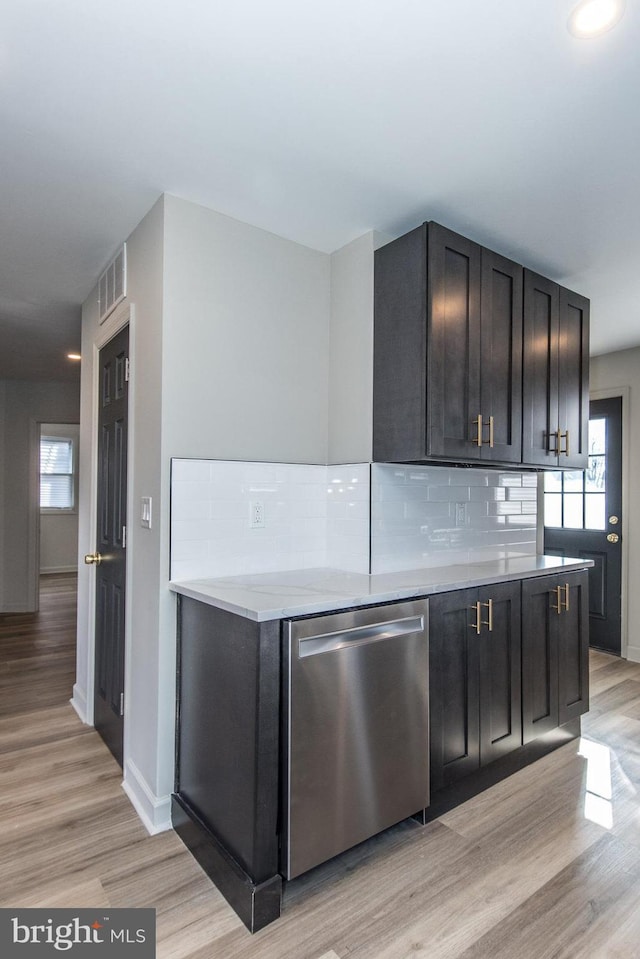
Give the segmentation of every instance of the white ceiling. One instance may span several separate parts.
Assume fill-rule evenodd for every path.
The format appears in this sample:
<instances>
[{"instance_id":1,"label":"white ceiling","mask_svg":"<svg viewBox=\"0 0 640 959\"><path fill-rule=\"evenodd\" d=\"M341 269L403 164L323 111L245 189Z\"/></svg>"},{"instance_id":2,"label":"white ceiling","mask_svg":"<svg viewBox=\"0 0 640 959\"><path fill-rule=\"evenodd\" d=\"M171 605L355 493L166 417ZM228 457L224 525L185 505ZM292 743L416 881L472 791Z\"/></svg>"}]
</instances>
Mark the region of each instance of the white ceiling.
<instances>
[{"instance_id":1,"label":"white ceiling","mask_svg":"<svg viewBox=\"0 0 640 959\"><path fill-rule=\"evenodd\" d=\"M164 190L321 250L332 251L372 228L396 236L426 219L437 220L591 297L594 354L640 344L640 53L640 2L629 0L620 26L597 40L575 40L565 27L574 0L113 0L0 0L0 376L60 375L54 357L78 345L79 307L111 255Z\"/></svg>"}]
</instances>

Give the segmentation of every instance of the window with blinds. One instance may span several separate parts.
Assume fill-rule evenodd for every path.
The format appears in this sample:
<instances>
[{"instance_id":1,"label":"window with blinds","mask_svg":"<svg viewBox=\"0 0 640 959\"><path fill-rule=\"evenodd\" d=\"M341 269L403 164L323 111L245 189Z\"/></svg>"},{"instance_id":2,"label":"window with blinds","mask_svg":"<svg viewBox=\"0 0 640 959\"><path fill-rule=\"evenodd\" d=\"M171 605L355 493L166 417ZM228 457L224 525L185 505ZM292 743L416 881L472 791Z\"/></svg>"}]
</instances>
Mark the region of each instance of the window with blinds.
<instances>
[{"instance_id":1,"label":"window with blinds","mask_svg":"<svg viewBox=\"0 0 640 959\"><path fill-rule=\"evenodd\" d=\"M43 436L40 441L40 508L50 510L71 510L75 507L74 496L74 442L71 438Z\"/></svg>"}]
</instances>

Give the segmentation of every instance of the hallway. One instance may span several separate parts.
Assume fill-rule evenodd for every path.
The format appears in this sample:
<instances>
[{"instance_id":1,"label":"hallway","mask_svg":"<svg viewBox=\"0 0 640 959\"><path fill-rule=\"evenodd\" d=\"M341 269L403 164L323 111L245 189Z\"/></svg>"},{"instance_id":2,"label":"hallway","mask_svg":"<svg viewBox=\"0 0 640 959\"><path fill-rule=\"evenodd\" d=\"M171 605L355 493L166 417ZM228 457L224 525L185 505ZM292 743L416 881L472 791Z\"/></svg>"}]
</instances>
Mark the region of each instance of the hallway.
<instances>
[{"instance_id":1,"label":"hallway","mask_svg":"<svg viewBox=\"0 0 640 959\"><path fill-rule=\"evenodd\" d=\"M148 906L157 908L158 959L404 959L421 956L439 959L638 959L640 926L640 665L592 652L592 710L583 722L587 739L566 746L422 829L408 821L288 885L282 918L252 938L172 832L149 837L122 790L120 769L94 730L82 724L68 702L74 679L75 577L59 575L44 578L39 615L0 617L0 906L99 907Z\"/></svg>"}]
</instances>

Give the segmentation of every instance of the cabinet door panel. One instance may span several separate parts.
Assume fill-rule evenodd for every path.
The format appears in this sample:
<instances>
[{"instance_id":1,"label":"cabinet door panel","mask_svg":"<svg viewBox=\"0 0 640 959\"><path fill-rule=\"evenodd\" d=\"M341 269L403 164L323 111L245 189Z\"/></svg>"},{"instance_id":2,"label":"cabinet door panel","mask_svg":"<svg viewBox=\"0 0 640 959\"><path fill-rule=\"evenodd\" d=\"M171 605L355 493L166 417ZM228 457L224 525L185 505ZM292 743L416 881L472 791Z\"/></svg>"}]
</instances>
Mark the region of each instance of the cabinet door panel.
<instances>
[{"instance_id":1,"label":"cabinet door panel","mask_svg":"<svg viewBox=\"0 0 640 959\"><path fill-rule=\"evenodd\" d=\"M559 427L565 434L562 440L559 466L575 468L586 468L588 459L589 377L589 300L561 287L559 305L559 402L558 413Z\"/></svg>"},{"instance_id":2,"label":"cabinet door panel","mask_svg":"<svg viewBox=\"0 0 640 959\"><path fill-rule=\"evenodd\" d=\"M428 432L428 451L430 455L454 459L480 459L480 448L473 443L473 420L480 412L480 299L481 249L477 244L431 222L428 228L428 279L430 294L428 301L429 351L427 378Z\"/></svg>"},{"instance_id":3,"label":"cabinet door panel","mask_svg":"<svg viewBox=\"0 0 640 959\"><path fill-rule=\"evenodd\" d=\"M434 792L460 779L479 767L478 643L478 637L470 625L474 619L474 610L470 608L477 598L477 590L462 590L438 595L430 599L429 613L430 623L430 688L431 746L431 785Z\"/></svg>"},{"instance_id":4,"label":"cabinet door panel","mask_svg":"<svg viewBox=\"0 0 640 959\"><path fill-rule=\"evenodd\" d=\"M563 724L587 711L589 706L588 639L588 573L586 571L567 575L560 580L563 587L568 589L568 609L564 609L557 622L559 654L559 723Z\"/></svg>"},{"instance_id":5,"label":"cabinet door panel","mask_svg":"<svg viewBox=\"0 0 640 959\"><path fill-rule=\"evenodd\" d=\"M525 269L524 274L524 331L523 354L523 442L522 457L523 463L551 467L557 465L558 395L558 340L559 318L559 287L555 283Z\"/></svg>"},{"instance_id":6,"label":"cabinet door panel","mask_svg":"<svg viewBox=\"0 0 640 959\"><path fill-rule=\"evenodd\" d=\"M486 423L493 416L493 448L486 442L482 444L482 458L495 461L520 463L522 447L522 321L523 271L522 266L484 248L482 254L481 323L481 389L480 410ZM482 440L489 439L486 432Z\"/></svg>"},{"instance_id":7,"label":"cabinet door panel","mask_svg":"<svg viewBox=\"0 0 640 959\"><path fill-rule=\"evenodd\" d=\"M552 589L556 584L555 576L523 580L522 587L522 691L523 741L527 743L557 727L559 723L557 618L559 614L552 608L556 595Z\"/></svg>"},{"instance_id":8,"label":"cabinet door panel","mask_svg":"<svg viewBox=\"0 0 640 959\"><path fill-rule=\"evenodd\" d=\"M520 582L493 585L481 590L479 595L485 623L479 641L480 671L480 760L483 765L522 745L521 691Z\"/></svg>"}]
</instances>

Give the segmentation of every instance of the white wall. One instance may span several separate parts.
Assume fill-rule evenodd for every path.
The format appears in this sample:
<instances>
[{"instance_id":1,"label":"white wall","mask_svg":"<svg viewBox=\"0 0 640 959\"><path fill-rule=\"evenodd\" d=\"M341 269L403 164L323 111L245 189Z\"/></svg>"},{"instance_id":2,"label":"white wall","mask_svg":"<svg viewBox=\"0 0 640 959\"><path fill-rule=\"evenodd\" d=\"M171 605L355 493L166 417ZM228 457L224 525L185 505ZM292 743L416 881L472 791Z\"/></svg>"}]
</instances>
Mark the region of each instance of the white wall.
<instances>
[{"instance_id":1,"label":"white wall","mask_svg":"<svg viewBox=\"0 0 640 959\"><path fill-rule=\"evenodd\" d=\"M50 573L75 571L78 563L78 523L77 514L62 514L58 515L41 513L40 520L40 538L39 571L44 574Z\"/></svg>"},{"instance_id":2,"label":"white wall","mask_svg":"<svg viewBox=\"0 0 640 959\"><path fill-rule=\"evenodd\" d=\"M371 461L372 453L374 271L374 250L391 239L383 234L371 231L331 255L331 301L329 379L329 464Z\"/></svg>"},{"instance_id":3,"label":"white wall","mask_svg":"<svg viewBox=\"0 0 640 959\"><path fill-rule=\"evenodd\" d=\"M610 394L618 390L624 390L626 394L623 401L628 406L623 411L625 418L623 425L623 518L622 531L625 545L623 552L626 562L623 572L623 621L629 624L626 654L629 659L640 663L640 638L634 626L640 620L640 592L635 587L640 569L640 442L637 425L640 421L640 347L594 357L590 361L590 390L592 395L605 392Z\"/></svg>"},{"instance_id":4,"label":"white wall","mask_svg":"<svg viewBox=\"0 0 640 959\"><path fill-rule=\"evenodd\" d=\"M0 564L0 612L25 612L37 609L38 597L39 484L38 473L39 422L77 422L79 415L79 391L77 383L16 381L6 380L0 392L0 437L4 439L0 460L3 464L0 486L3 491L3 506L0 524L2 528Z\"/></svg>"},{"instance_id":5,"label":"white wall","mask_svg":"<svg viewBox=\"0 0 640 959\"><path fill-rule=\"evenodd\" d=\"M78 561L78 485L76 481L74 510L70 512L54 513L40 512L40 554L39 565L40 573L52 573L76 570ZM75 443L74 449L77 457L79 446L79 425L75 424L66 425L46 423L46 435L50 436L71 438Z\"/></svg>"},{"instance_id":6,"label":"white wall","mask_svg":"<svg viewBox=\"0 0 640 959\"><path fill-rule=\"evenodd\" d=\"M191 203L169 196L165 198L165 268L163 396L164 441L167 455L308 463L327 463L329 341L328 336L330 257Z\"/></svg>"}]
</instances>

